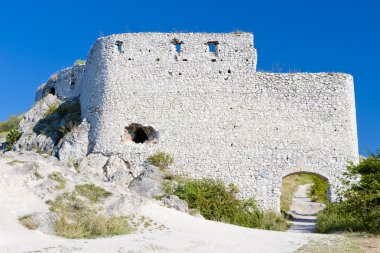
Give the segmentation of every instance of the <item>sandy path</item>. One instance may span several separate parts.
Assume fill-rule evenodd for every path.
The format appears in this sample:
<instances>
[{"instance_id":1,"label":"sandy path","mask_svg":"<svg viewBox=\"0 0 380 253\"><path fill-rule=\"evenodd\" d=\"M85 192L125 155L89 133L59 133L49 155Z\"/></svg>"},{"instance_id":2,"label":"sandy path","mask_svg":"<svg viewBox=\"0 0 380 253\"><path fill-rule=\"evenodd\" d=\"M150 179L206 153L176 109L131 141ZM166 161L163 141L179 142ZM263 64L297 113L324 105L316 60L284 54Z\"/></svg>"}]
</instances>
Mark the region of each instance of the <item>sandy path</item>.
<instances>
[{"instance_id":1,"label":"sandy path","mask_svg":"<svg viewBox=\"0 0 380 253\"><path fill-rule=\"evenodd\" d=\"M292 225L288 231L290 232L305 233L311 233L315 232L315 227L317 218L316 215L324 208L324 204L313 202L308 196L308 191L312 184L306 184L304 185L300 185L295 193L294 193L289 213L291 213L293 218Z\"/></svg>"},{"instance_id":2,"label":"sandy path","mask_svg":"<svg viewBox=\"0 0 380 253\"><path fill-rule=\"evenodd\" d=\"M221 253L226 252L293 252L308 242L310 235L287 232L279 232L251 229L199 219L177 211L160 206L154 202L147 203L142 209L142 214L156 222L164 225L169 229L127 235L101 239L87 240L71 240L47 235L37 231L32 231L25 228L16 220L19 216L38 211L46 210L47 206L42 201L23 186L24 176L12 173L13 169L0 158L0 253L34 252L112 252L126 252L131 253L144 252L205 252L209 253L216 252Z\"/></svg>"}]
</instances>

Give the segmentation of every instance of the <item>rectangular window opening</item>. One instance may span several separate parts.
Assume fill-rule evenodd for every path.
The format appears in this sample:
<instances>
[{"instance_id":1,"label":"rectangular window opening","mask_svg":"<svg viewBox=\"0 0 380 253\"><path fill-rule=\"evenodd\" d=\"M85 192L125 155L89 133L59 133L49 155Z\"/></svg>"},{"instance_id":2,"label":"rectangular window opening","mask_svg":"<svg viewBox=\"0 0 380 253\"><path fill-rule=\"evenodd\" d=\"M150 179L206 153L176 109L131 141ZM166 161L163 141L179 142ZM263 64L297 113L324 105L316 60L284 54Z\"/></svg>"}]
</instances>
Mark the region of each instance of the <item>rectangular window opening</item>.
<instances>
[{"instance_id":1,"label":"rectangular window opening","mask_svg":"<svg viewBox=\"0 0 380 253\"><path fill-rule=\"evenodd\" d=\"M176 52L179 53L181 52L181 48L182 44L181 43L177 43L175 44L176 50Z\"/></svg>"},{"instance_id":2,"label":"rectangular window opening","mask_svg":"<svg viewBox=\"0 0 380 253\"><path fill-rule=\"evenodd\" d=\"M116 41L116 43L115 43L119 52L122 53L123 53L123 42L121 41Z\"/></svg>"},{"instance_id":3,"label":"rectangular window opening","mask_svg":"<svg viewBox=\"0 0 380 253\"><path fill-rule=\"evenodd\" d=\"M212 41L214 42L209 42L207 43L209 48L209 52L213 53L213 54L217 55L218 51L218 42L216 41Z\"/></svg>"}]
</instances>

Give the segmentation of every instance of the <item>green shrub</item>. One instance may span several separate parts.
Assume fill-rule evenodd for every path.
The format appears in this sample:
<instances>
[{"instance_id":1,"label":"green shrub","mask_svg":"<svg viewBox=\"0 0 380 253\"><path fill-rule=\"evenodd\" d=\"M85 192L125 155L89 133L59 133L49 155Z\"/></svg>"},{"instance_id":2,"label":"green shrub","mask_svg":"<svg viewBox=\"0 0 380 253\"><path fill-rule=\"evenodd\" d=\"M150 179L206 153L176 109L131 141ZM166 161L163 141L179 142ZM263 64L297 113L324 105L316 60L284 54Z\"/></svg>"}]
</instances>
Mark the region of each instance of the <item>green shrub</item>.
<instances>
[{"instance_id":1,"label":"green shrub","mask_svg":"<svg viewBox=\"0 0 380 253\"><path fill-rule=\"evenodd\" d=\"M361 231L380 234L380 151L379 153L370 155L368 158L364 159L357 165L351 164L347 168L347 172L344 174L345 178L343 182L346 188L341 191L339 202L328 205L327 208L318 215L316 227L318 232L343 231Z\"/></svg>"},{"instance_id":2,"label":"green shrub","mask_svg":"<svg viewBox=\"0 0 380 253\"><path fill-rule=\"evenodd\" d=\"M7 135L6 138L6 150L8 151L12 150L16 142L18 141L22 134L19 130L15 129L11 129Z\"/></svg>"},{"instance_id":3,"label":"green shrub","mask_svg":"<svg viewBox=\"0 0 380 253\"><path fill-rule=\"evenodd\" d=\"M12 129L17 129L19 128L19 124L22 118L23 117L17 116L11 116L5 121L4 122L0 122L0 133L3 132L7 132L11 130Z\"/></svg>"},{"instance_id":4,"label":"green shrub","mask_svg":"<svg viewBox=\"0 0 380 253\"><path fill-rule=\"evenodd\" d=\"M161 151L153 155L148 158L148 162L155 166L159 168L163 171L167 169L169 165L170 165L174 162L174 158L171 155Z\"/></svg>"},{"instance_id":5,"label":"green shrub","mask_svg":"<svg viewBox=\"0 0 380 253\"><path fill-rule=\"evenodd\" d=\"M253 199L248 199L247 201L243 201L237 198L238 189L232 184L227 187L221 182L210 179L194 179L186 181L185 183L179 183L177 187L171 189L167 187L164 189L170 194L174 194L186 201L191 209L197 208L203 216L207 219L233 224L246 227L276 230L285 230L287 227L285 220L282 216L271 211L260 211L257 207Z\"/></svg>"},{"instance_id":6,"label":"green shrub","mask_svg":"<svg viewBox=\"0 0 380 253\"><path fill-rule=\"evenodd\" d=\"M78 194L83 196L90 200L91 202L95 203L107 197L112 195L112 193L107 191L104 189L93 184L84 184L82 185L78 185L75 187L76 191Z\"/></svg>"}]
</instances>

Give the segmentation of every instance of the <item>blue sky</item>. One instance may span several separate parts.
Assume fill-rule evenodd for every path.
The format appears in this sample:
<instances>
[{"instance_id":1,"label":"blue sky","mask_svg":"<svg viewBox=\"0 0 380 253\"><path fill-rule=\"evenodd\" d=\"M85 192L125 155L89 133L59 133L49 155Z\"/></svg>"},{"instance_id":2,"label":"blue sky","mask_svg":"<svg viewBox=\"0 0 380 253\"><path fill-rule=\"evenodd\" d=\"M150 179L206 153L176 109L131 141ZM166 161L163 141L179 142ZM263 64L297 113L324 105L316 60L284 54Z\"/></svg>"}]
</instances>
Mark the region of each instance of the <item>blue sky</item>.
<instances>
[{"instance_id":1,"label":"blue sky","mask_svg":"<svg viewBox=\"0 0 380 253\"><path fill-rule=\"evenodd\" d=\"M67 0L63 1L23 1L9 1L0 1L0 120L4 120L10 115L27 111L34 101L34 93L37 87L48 79L51 74L62 68L71 66L76 59L85 58L88 50L97 37L114 33L151 31L162 32L182 31L197 32L230 32L238 29L253 32L255 37L255 46L258 51L258 69L269 71L336 72L344 72L354 75L356 98L359 141L360 152L365 155L368 150L380 149L380 73L379 69L380 51L380 0L324 0L312 1L302 0L272 1L268 0L202 1L195 0L159 1L124 1L120 0L92 1Z\"/></svg>"}]
</instances>

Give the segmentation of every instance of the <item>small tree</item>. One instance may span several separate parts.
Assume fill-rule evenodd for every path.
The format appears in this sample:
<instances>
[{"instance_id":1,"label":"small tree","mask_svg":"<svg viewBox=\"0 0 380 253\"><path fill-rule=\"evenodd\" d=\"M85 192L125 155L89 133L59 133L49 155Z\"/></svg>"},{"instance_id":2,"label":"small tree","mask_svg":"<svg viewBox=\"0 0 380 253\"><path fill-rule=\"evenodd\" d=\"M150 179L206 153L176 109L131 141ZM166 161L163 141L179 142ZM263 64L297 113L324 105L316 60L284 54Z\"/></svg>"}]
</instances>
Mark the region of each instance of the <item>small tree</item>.
<instances>
[{"instance_id":1,"label":"small tree","mask_svg":"<svg viewBox=\"0 0 380 253\"><path fill-rule=\"evenodd\" d=\"M8 134L6 138L6 150L8 151L12 150L15 144L21 136L22 133L18 130L16 129L11 129Z\"/></svg>"}]
</instances>

